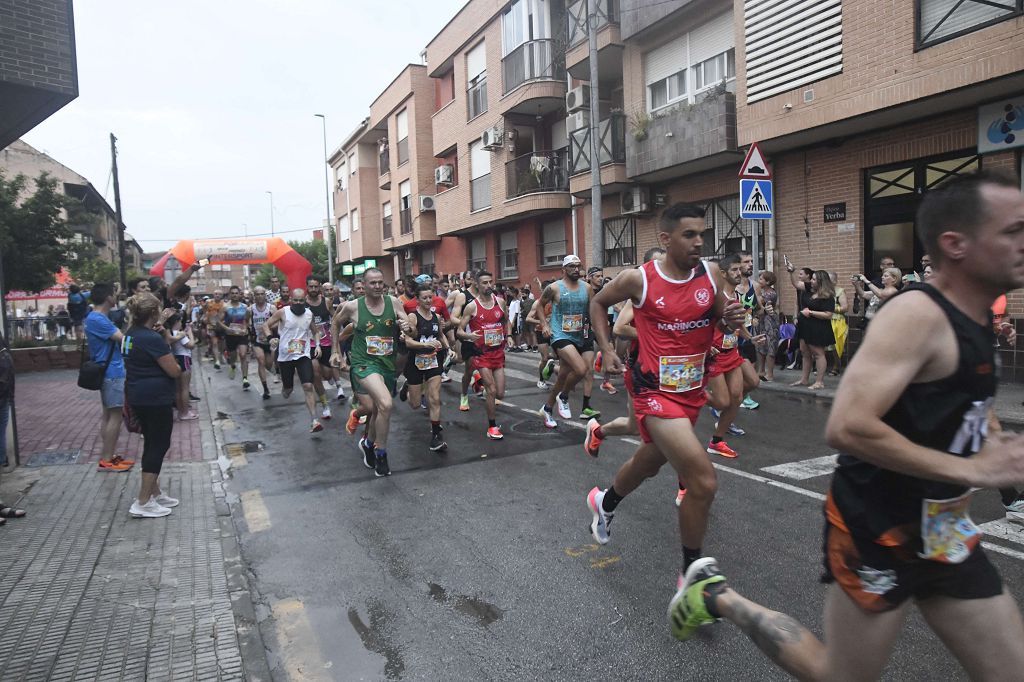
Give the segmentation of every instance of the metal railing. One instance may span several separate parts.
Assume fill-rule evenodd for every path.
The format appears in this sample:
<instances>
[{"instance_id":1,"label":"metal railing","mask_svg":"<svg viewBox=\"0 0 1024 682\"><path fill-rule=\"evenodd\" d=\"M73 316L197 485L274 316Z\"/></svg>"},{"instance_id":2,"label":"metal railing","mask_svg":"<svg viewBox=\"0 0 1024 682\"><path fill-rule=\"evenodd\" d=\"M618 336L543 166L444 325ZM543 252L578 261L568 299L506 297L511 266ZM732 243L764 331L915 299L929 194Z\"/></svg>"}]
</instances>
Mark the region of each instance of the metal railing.
<instances>
[{"instance_id":1,"label":"metal railing","mask_svg":"<svg viewBox=\"0 0 1024 682\"><path fill-rule=\"evenodd\" d=\"M626 163L626 146L625 142L626 124L626 118L624 114L612 114L609 118L599 122L599 166L611 163ZM570 174L574 175L589 170L591 166L590 126L571 132L570 137Z\"/></svg>"},{"instance_id":2,"label":"metal railing","mask_svg":"<svg viewBox=\"0 0 1024 682\"><path fill-rule=\"evenodd\" d=\"M555 41L550 38L525 42L502 59L503 79L503 90L506 94L525 82L540 79L565 80L564 54L557 54L555 50Z\"/></svg>"},{"instance_id":3,"label":"metal railing","mask_svg":"<svg viewBox=\"0 0 1024 682\"><path fill-rule=\"evenodd\" d=\"M412 234L412 222L411 209L408 208L400 210L399 217L400 215L400 235Z\"/></svg>"},{"instance_id":4,"label":"metal railing","mask_svg":"<svg viewBox=\"0 0 1024 682\"><path fill-rule=\"evenodd\" d=\"M382 220L382 236L384 240L392 239L392 216L385 216Z\"/></svg>"},{"instance_id":5,"label":"metal railing","mask_svg":"<svg viewBox=\"0 0 1024 682\"><path fill-rule=\"evenodd\" d=\"M579 0L569 6L567 12L567 19L568 45L572 47L586 40L588 35L587 6L587 0ZM597 0L597 14L598 18L597 29L599 30L610 23L617 23L614 0Z\"/></svg>"},{"instance_id":6,"label":"metal railing","mask_svg":"<svg viewBox=\"0 0 1024 682\"><path fill-rule=\"evenodd\" d=\"M470 180L471 192L471 210L476 210L490 207L492 203L491 198L491 173L486 175Z\"/></svg>"},{"instance_id":7,"label":"metal railing","mask_svg":"<svg viewBox=\"0 0 1024 682\"><path fill-rule=\"evenodd\" d=\"M379 174L382 176L389 173L390 169L390 158L389 147L384 147L379 154Z\"/></svg>"},{"instance_id":8,"label":"metal railing","mask_svg":"<svg viewBox=\"0 0 1024 682\"><path fill-rule=\"evenodd\" d=\"M516 158L506 163L507 197L509 199L533 193L546 192L567 192L569 188L569 175L567 170L568 148L552 151L536 151Z\"/></svg>"}]
</instances>

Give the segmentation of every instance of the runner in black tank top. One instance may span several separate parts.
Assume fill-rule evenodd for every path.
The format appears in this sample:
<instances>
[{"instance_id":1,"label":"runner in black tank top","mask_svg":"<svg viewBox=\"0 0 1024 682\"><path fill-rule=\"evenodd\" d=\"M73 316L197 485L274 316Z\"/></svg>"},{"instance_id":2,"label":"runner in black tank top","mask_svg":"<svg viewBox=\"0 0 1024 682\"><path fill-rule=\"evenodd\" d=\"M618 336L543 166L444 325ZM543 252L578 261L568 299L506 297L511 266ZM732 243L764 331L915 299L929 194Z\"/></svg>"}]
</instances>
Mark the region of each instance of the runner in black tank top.
<instances>
[{"instance_id":1,"label":"runner in black tank top","mask_svg":"<svg viewBox=\"0 0 1024 682\"><path fill-rule=\"evenodd\" d=\"M995 541L982 546L980 530L969 517L969 500L974 491L1024 483L1024 435L1001 433L992 408L997 381L990 306L1001 293L1024 286L1024 198L1017 178L980 173L956 176L924 196L915 221L920 239L936 264L936 273L928 285L914 286L890 300L873 321L836 394L826 430L828 444L842 453L825 506L825 580L837 583L829 588L824 616L828 647L793 619L748 600L728 587L715 559L694 561L684 578L683 596L669 611L674 635L685 640L701 625L723 619L733 622L782 668L799 679L877 679L882 676L913 601L927 623L964 668L967 678L982 680L1021 679L1024 668L1024 619L985 552L1019 555ZM920 661L914 672L919 677L950 676L930 661Z\"/></svg>"}]
</instances>

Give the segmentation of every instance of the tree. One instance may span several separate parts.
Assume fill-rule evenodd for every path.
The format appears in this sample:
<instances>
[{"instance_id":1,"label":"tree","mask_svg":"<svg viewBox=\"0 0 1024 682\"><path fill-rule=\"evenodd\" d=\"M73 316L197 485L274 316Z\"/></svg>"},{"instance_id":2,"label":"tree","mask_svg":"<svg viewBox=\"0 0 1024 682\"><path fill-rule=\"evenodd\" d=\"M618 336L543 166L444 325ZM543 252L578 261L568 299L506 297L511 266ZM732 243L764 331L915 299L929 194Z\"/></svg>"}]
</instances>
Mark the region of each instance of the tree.
<instances>
[{"instance_id":1,"label":"tree","mask_svg":"<svg viewBox=\"0 0 1024 682\"><path fill-rule=\"evenodd\" d=\"M327 273L327 262L326 243L322 240L311 240L307 241L289 241L288 244L297 252L309 261L312 266L312 273L324 280ZM282 272L270 264L261 266L259 273L254 276L252 282L254 286L259 285L269 288L270 277L277 275L284 286L286 282L286 278Z\"/></svg>"},{"instance_id":2,"label":"tree","mask_svg":"<svg viewBox=\"0 0 1024 682\"><path fill-rule=\"evenodd\" d=\"M40 291L53 285L55 274L69 261L69 239L72 233L62 215L66 199L57 189L57 180L44 173L35 179L36 191L19 204L19 199L25 190L27 179L23 174L19 174L9 181L0 170L0 251L3 260L5 292L14 289Z\"/></svg>"},{"instance_id":3,"label":"tree","mask_svg":"<svg viewBox=\"0 0 1024 682\"><path fill-rule=\"evenodd\" d=\"M119 279L119 265L100 258L98 248L87 238L83 240L74 239L69 243L70 259L68 265L68 269L74 280L80 284L90 286L97 282L117 283Z\"/></svg>"}]
</instances>

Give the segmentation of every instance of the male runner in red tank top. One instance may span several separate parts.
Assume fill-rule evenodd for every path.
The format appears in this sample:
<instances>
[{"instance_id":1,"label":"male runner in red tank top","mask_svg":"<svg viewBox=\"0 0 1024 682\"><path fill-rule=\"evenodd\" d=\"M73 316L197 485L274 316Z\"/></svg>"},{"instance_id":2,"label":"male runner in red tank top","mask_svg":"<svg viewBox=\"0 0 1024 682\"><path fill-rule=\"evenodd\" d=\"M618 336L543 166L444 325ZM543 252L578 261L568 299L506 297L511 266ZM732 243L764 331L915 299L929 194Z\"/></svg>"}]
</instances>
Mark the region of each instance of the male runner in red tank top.
<instances>
[{"instance_id":1,"label":"male runner in red tank top","mask_svg":"<svg viewBox=\"0 0 1024 682\"><path fill-rule=\"evenodd\" d=\"M504 398L505 384L505 352L506 340L510 333L509 322L504 301L494 296L494 278L490 272L483 271L477 274L478 296L463 310L461 327L457 335L459 339L476 345L476 353L473 357L473 365L480 373L485 389L486 409L489 426L486 434L489 439L499 440L504 437L496 421L496 401Z\"/></svg>"},{"instance_id":2,"label":"male runner in red tank top","mask_svg":"<svg viewBox=\"0 0 1024 682\"><path fill-rule=\"evenodd\" d=\"M588 495L588 504L594 516L591 528L596 540L603 545L609 540L608 527L617 503L647 478L654 476L667 460L687 484L690 492L678 511L683 553L683 571L700 556L710 509L717 487L715 472L692 427L706 400L704 370L716 323L724 316L733 328L741 326L745 316L739 302L729 302L721 292L720 273L715 267L709 271L700 260L705 211L701 206L677 203L661 215L658 237L667 254L663 260L653 260L639 269L623 271L591 301L591 321L606 362L612 372L622 372L622 364L611 342L605 310L622 300L632 300L639 345L629 376L632 386L634 411L644 445L621 467L612 486L603 491L595 487Z\"/></svg>"}]
</instances>

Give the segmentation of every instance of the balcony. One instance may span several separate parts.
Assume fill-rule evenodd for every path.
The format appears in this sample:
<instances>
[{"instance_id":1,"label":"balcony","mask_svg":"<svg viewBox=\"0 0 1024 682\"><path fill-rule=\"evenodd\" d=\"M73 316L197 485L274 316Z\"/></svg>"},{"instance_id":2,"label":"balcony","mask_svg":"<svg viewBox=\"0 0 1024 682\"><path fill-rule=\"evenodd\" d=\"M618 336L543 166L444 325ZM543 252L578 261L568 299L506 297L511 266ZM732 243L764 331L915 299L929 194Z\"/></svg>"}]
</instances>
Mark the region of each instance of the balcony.
<instances>
[{"instance_id":1,"label":"balcony","mask_svg":"<svg viewBox=\"0 0 1024 682\"><path fill-rule=\"evenodd\" d=\"M626 160L626 118L624 114L614 114L609 118L599 122L599 166L613 163L624 164ZM571 132L570 137L570 176L590 170L591 166L591 159L590 126Z\"/></svg>"},{"instance_id":2,"label":"balcony","mask_svg":"<svg viewBox=\"0 0 1024 682\"><path fill-rule=\"evenodd\" d=\"M557 54L554 39L543 39L525 42L502 59L503 93L507 94L524 83L535 80L565 80L564 55Z\"/></svg>"},{"instance_id":3,"label":"balcony","mask_svg":"<svg viewBox=\"0 0 1024 682\"><path fill-rule=\"evenodd\" d=\"M512 199L526 195L544 192L569 192L568 147L554 151L538 151L518 157L506 163L507 199Z\"/></svg>"},{"instance_id":4,"label":"balcony","mask_svg":"<svg viewBox=\"0 0 1024 682\"><path fill-rule=\"evenodd\" d=\"M602 81L620 81L623 77L623 45L620 34L618 11L618 0L597 0L597 36L598 66ZM585 81L590 81L587 15L587 0L578 0L568 7L566 28L567 32L567 44L565 61L568 72L575 78Z\"/></svg>"},{"instance_id":5,"label":"balcony","mask_svg":"<svg viewBox=\"0 0 1024 682\"><path fill-rule=\"evenodd\" d=\"M382 176L390 173L390 154L389 147L384 147L379 154L379 175Z\"/></svg>"},{"instance_id":6,"label":"balcony","mask_svg":"<svg viewBox=\"0 0 1024 682\"><path fill-rule=\"evenodd\" d=\"M412 234L413 229L412 226L412 222L411 209L408 208L400 210L400 235L407 235Z\"/></svg>"},{"instance_id":7,"label":"balcony","mask_svg":"<svg viewBox=\"0 0 1024 682\"><path fill-rule=\"evenodd\" d=\"M587 0L578 0L569 6L567 12L567 34L569 48L575 47L588 39ZM618 24L613 0L597 0L597 32L610 24Z\"/></svg>"},{"instance_id":8,"label":"balcony","mask_svg":"<svg viewBox=\"0 0 1024 682\"><path fill-rule=\"evenodd\" d=\"M626 139L626 168L629 178L636 181L651 182L732 163L736 160L737 140L735 95L722 87L715 87L696 103L679 105L648 115L641 113L630 120L630 133Z\"/></svg>"},{"instance_id":9,"label":"balcony","mask_svg":"<svg viewBox=\"0 0 1024 682\"><path fill-rule=\"evenodd\" d=\"M392 229L392 216L385 216L382 220L382 240L389 240L393 238Z\"/></svg>"}]
</instances>

